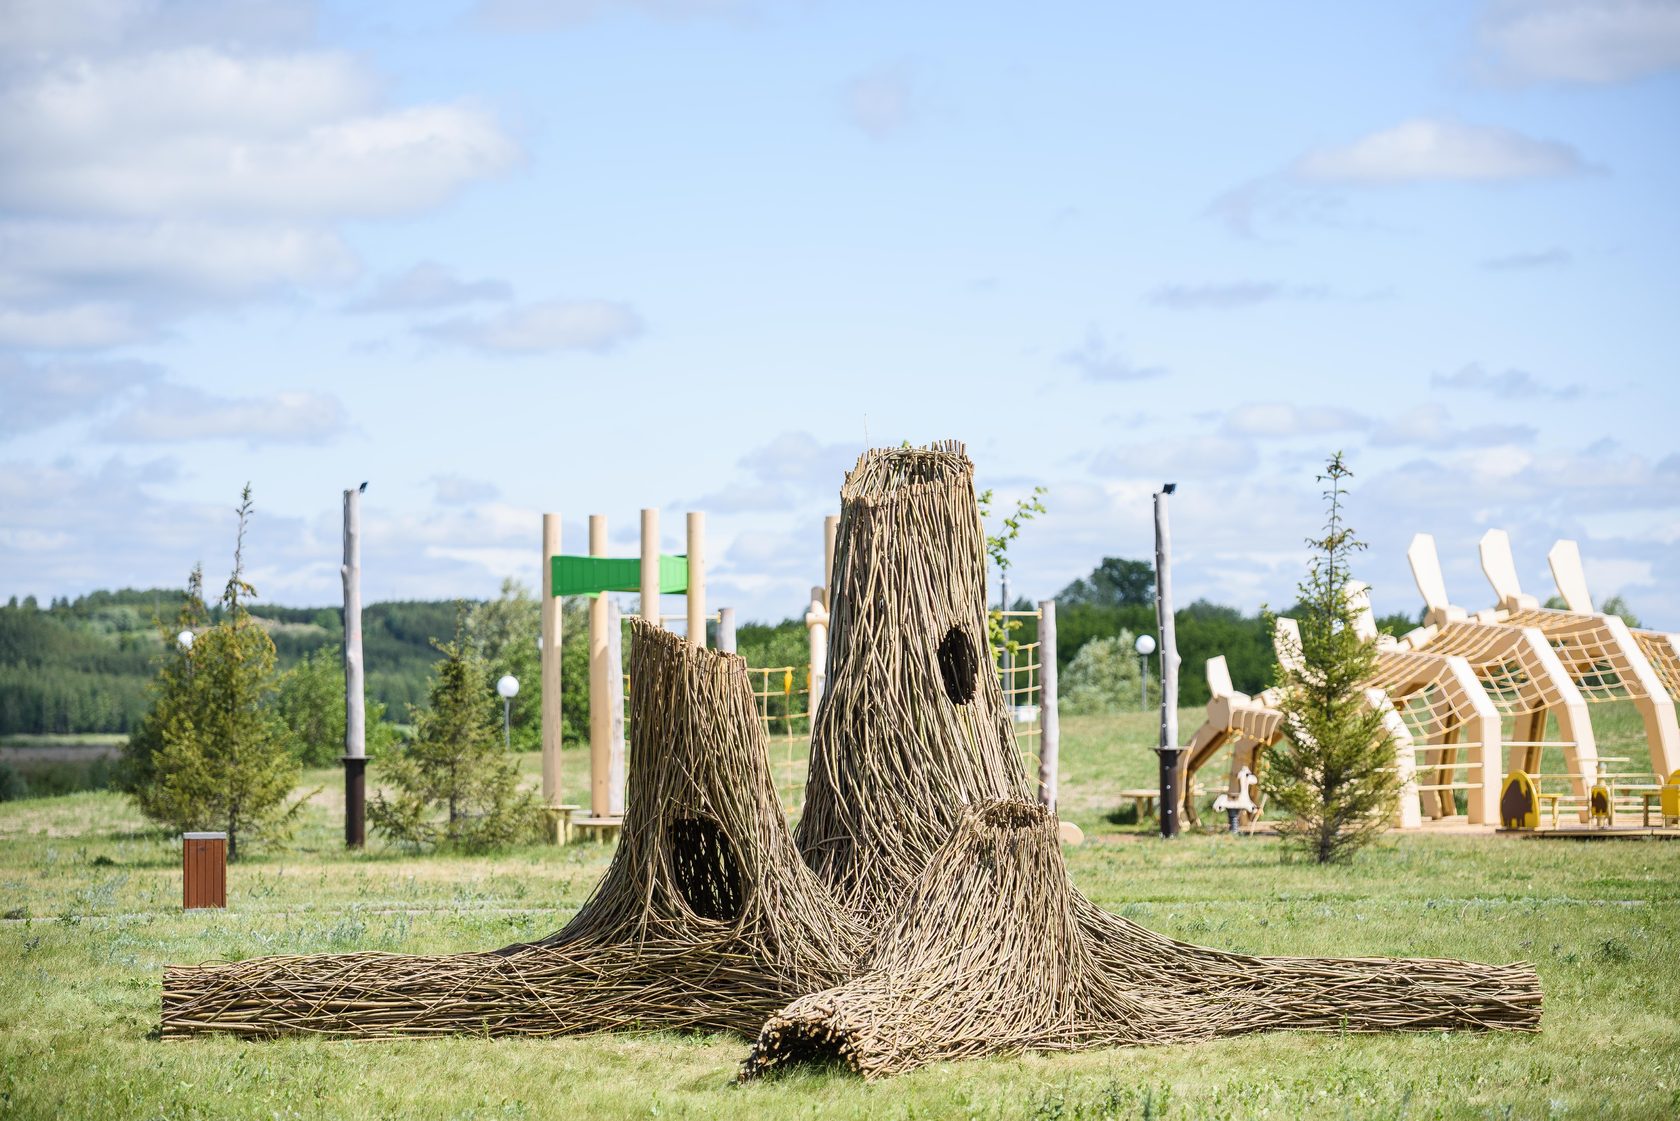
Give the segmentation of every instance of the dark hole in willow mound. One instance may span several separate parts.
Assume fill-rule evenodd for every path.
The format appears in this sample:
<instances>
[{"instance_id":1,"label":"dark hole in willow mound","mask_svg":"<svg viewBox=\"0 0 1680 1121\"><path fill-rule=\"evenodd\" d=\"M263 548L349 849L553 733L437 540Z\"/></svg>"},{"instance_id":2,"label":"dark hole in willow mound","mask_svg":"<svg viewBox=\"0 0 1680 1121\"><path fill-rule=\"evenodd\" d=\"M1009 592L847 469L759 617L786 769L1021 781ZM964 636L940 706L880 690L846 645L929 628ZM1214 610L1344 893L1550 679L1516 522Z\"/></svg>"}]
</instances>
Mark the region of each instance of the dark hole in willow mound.
<instances>
[{"instance_id":1,"label":"dark hole in willow mound","mask_svg":"<svg viewBox=\"0 0 1680 1121\"><path fill-rule=\"evenodd\" d=\"M702 817L687 817L673 820L667 828L670 862L675 885L688 907L698 918L733 922L742 911L744 889L740 865L732 845L713 819Z\"/></svg>"},{"instance_id":2,"label":"dark hole in willow mound","mask_svg":"<svg viewBox=\"0 0 1680 1121\"><path fill-rule=\"evenodd\" d=\"M938 662L945 692L954 704L963 705L972 702L976 690L979 665L974 644L960 627L951 627L938 646Z\"/></svg>"}]
</instances>

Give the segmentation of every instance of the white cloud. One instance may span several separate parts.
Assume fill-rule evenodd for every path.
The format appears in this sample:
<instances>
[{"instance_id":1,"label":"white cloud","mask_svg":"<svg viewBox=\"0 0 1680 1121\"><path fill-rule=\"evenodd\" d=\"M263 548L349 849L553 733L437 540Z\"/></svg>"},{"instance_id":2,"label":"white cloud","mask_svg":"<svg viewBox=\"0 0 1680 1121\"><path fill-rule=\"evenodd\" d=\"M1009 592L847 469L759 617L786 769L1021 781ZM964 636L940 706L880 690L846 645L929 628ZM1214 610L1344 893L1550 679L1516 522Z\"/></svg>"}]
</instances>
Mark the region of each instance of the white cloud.
<instances>
[{"instance_id":1,"label":"white cloud","mask_svg":"<svg viewBox=\"0 0 1680 1121\"><path fill-rule=\"evenodd\" d=\"M824 443L807 431L788 431L747 452L737 462L747 477L691 500L687 505L721 513L739 513L761 511L784 513L814 504L820 498L833 502L847 473L855 463L862 447L850 442Z\"/></svg>"},{"instance_id":2,"label":"white cloud","mask_svg":"<svg viewBox=\"0 0 1680 1121\"><path fill-rule=\"evenodd\" d=\"M418 327L417 331L426 337L486 352L505 354L528 354L572 350L606 352L642 334L643 326L639 316L629 305L602 300L558 300L515 307L489 318L460 317Z\"/></svg>"},{"instance_id":3,"label":"white cloud","mask_svg":"<svg viewBox=\"0 0 1680 1121\"><path fill-rule=\"evenodd\" d=\"M409 214L439 206L471 182L505 172L520 159L519 149L487 112L460 104L388 105L379 76L354 56L303 44L312 19L306 8L279 0L227 6L202 0L67 0L64 5L24 2L0 22L0 206L0 343L43 349L111 346L150 337L198 307L350 281L360 266L336 228L341 220Z\"/></svg>"},{"instance_id":4,"label":"white cloud","mask_svg":"<svg viewBox=\"0 0 1680 1121\"><path fill-rule=\"evenodd\" d=\"M66 362L32 363L13 355L0 354L0 437L47 427L56 423L112 408L134 389L158 380L162 372L158 367L138 362Z\"/></svg>"},{"instance_id":5,"label":"white cloud","mask_svg":"<svg viewBox=\"0 0 1680 1121\"><path fill-rule=\"evenodd\" d=\"M140 322L134 309L118 303L88 301L45 307L0 307L0 345L36 350L85 350L109 347L139 340L150 335L153 328Z\"/></svg>"},{"instance_id":6,"label":"white cloud","mask_svg":"<svg viewBox=\"0 0 1680 1121\"><path fill-rule=\"evenodd\" d=\"M1538 140L1504 127L1472 125L1444 119L1414 118L1344 145L1315 150L1301 157L1293 167L1294 176L1309 181L1368 184L1426 181L1493 181L1564 176L1587 171L1587 166L1572 147L1557 142Z\"/></svg>"},{"instance_id":7,"label":"white cloud","mask_svg":"<svg viewBox=\"0 0 1680 1121\"><path fill-rule=\"evenodd\" d=\"M195 299L241 299L287 287L342 283L354 277L359 267L353 254L334 231L322 226L216 222L181 219L124 222L29 219L0 222L0 287L21 297L42 300L74 300L96 295L163 308Z\"/></svg>"},{"instance_id":8,"label":"white cloud","mask_svg":"<svg viewBox=\"0 0 1680 1121\"><path fill-rule=\"evenodd\" d=\"M807 431L781 433L770 442L744 454L738 462L762 484L788 483L800 486L822 486L838 491L843 475L852 468L863 448L850 442L822 443Z\"/></svg>"},{"instance_id":9,"label":"white cloud","mask_svg":"<svg viewBox=\"0 0 1680 1121\"><path fill-rule=\"evenodd\" d=\"M1494 5L1482 29L1482 39L1500 73L1517 80L1594 84L1617 83L1680 67L1680 4L1672 0L1509 0Z\"/></svg>"},{"instance_id":10,"label":"white cloud","mask_svg":"<svg viewBox=\"0 0 1680 1121\"><path fill-rule=\"evenodd\" d=\"M163 384L149 387L143 395L101 428L99 435L110 441L131 443L179 442L215 439L239 439L253 445L272 443L324 443L338 436L349 426L343 405L331 395L303 392L281 392L266 397L220 398L189 387Z\"/></svg>"},{"instance_id":11,"label":"white cloud","mask_svg":"<svg viewBox=\"0 0 1680 1121\"><path fill-rule=\"evenodd\" d=\"M1165 368L1157 366L1140 366L1110 348L1103 334L1095 328L1091 328L1082 343L1059 356L1060 362L1077 370L1088 380L1102 382L1122 382L1152 379L1167 374Z\"/></svg>"},{"instance_id":12,"label":"white cloud","mask_svg":"<svg viewBox=\"0 0 1680 1121\"><path fill-rule=\"evenodd\" d=\"M844 102L848 117L859 129L879 140L908 126L914 115L913 85L907 68L901 65L879 67L850 81L844 89Z\"/></svg>"},{"instance_id":13,"label":"white cloud","mask_svg":"<svg viewBox=\"0 0 1680 1121\"><path fill-rule=\"evenodd\" d=\"M1204 477L1251 471L1258 463L1260 457L1251 441L1221 434L1193 433L1178 437L1152 440L1140 443L1122 444L1099 450L1091 461L1091 471L1098 476L1120 476L1171 481L1181 477Z\"/></svg>"},{"instance_id":14,"label":"white cloud","mask_svg":"<svg viewBox=\"0 0 1680 1121\"><path fill-rule=\"evenodd\" d=\"M1506 445L1532 443L1537 433L1532 426L1517 424L1496 424L1462 427L1455 425L1448 410L1439 403L1429 402L1384 419L1373 431L1370 442L1376 446L1411 446L1442 449L1484 449Z\"/></svg>"},{"instance_id":15,"label":"white cloud","mask_svg":"<svg viewBox=\"0 0 1680 1121\"><path fill-rule=\"evenodd\" d=\"M1449 374L1432 374L1430 383L1432 387L1480 392L1496 396L1507 402L1513 403L1538 398L1567 399L1579 396L1583 388L1578 385L1552 386L1526 371L1512 368L1497 372L1488 370L1479 363L1470 363Z\"/></svg>"},{"instance_id":16,"label":"white cloud","mask_svg":"<svg viewBox=\"0 0 1680 1121\"><path fill-rule=\"evenodd\" d=\"M1225 432L1234 436L1264 439L1316 435L1340 432L1364 431L1372 427L1373 421L1369 418L1347 409L1325 406L1299 406L1278 402L1244 404L1232 409L1226 414L1222 427Z\"/></svg>"},{"instance_id":17,"label":"white cloud","mask_svg":"<svg viewBox=\"0 0 1680 1121\"><path fill-rule=\"evenodd\" d=\"M372 292L352 303L346 310L365 313L423 309L428 310L477 301L504 301L512 298L512 288L504 281L489 279L466 281L458 278L453 271L435 262L427 261L417 264L404 273L384 278Z\"/></svg>"},{"instance_id":18,"label":"white cloud","mask_svg":"<svg viewBox=\"0 0 1680 1121\"><path fill-rule=\"evenodd\" d=\"M74 60L11 87L0 98L0 205L27 212L125 217L185 214L333 217L399 214L435 205L471 180L506 170L517 159L517 149L486 114L462 106L426 105L378 110L372 77L347 56L322 51L253 58L192 46L106 62Z\"/></svg>"},{"instance_id":19,"label":"white cloud","mask_svg":"<svg viewBox=\"0 0 1680 1121\"><path fill-rule=\"evenodd\" d=\"M72 51L85 54L206 42L244 49L303 42L315 26L312 5L302 0L150 0L7 0L0 24L0 54L29 59Z\"/></svg>"}]
</instances>

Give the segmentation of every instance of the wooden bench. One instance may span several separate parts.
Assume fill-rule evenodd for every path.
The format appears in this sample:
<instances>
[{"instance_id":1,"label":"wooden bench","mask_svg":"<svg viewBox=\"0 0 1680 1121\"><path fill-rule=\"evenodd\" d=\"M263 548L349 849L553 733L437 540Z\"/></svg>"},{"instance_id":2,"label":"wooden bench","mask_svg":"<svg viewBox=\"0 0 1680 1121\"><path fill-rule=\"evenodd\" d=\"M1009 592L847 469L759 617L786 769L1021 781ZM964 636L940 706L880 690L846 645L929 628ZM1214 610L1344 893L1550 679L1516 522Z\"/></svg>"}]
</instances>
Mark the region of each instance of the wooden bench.
<instances>
[{"instance_id":1,"label":"wooden bench","mask_svg":"<svg viewBox=\"0 0 1680 1121\"><path fill-rule=\"evenodd\" d=\"M570 823L573 836L580 840L607 842L615 841L621 832L623 821L622 817L603 817L586 816L573 818Z\"/></svg>"},{"instance_id":2,"label":"wooden bench","mask_svg":"<svg viewBox=\"0 0 1680 1121\"><path fill-rule=\"evenodd\" d=\"M1137 809L1138 818L1140 822L1146 818L1156 816L1155 804L1159 799L1159 789L1136 788L1119 791L1120 799L1130 799ZM1190 797L1196 798L1205 794L1205 789L1200 783L1191 787Z\"/></svg>"}]
</instances>

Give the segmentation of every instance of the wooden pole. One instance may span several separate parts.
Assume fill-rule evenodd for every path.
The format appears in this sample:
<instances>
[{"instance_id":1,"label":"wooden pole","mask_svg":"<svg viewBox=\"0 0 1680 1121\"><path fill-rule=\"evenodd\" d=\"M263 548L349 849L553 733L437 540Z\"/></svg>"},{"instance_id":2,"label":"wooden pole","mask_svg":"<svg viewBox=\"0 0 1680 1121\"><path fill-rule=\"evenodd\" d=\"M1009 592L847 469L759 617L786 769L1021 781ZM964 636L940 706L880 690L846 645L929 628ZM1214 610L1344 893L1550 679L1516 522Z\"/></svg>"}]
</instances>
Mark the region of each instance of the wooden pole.
<instances>
[{"instance_id":1,"label":"wooden pole","mask_svg":"<svg viewBox=\"0 0 1680 1121\"><path fill-rule=\"evenodd\" d=\"M831 597L832 591L834 560L838 528L840 519L838 515L829 515L824 518L824 556L823 579L823 606L832 612L833 606Z\"/></svg>"},{"instance_id":2,"label":"wooden pole","mask_svg":"<svg viewBox=\"0 0 1680 1121\"><path fill-rule=\"evenodd\" d=\"M719 612L719 618L717 636L717 649L724 652L733 653L737 651L734 607L720 607Z\"/></svg>"},{"instance_id":3,"label":"wooden pole","mask_svg":"<svg viewBox=\"0 0 1680 1121\"><path fill-rule=\"evenodd\" d=\"M1168 484L1153 496L1156 531L1157 615L1161 664L1161 717L1158 749L1160 784L1160 827L1163 838L1178 835L1182 793L1179 788L1179 754L1177 705L1179 657L1177 649L1171 587L1171 552L1168 498L1176 486Z\"/></svg>"},{"instance_id":4,"label":"wooden pole","mask_svg":"<svg viewBox=\"0 0 1680 1121\"><path fill-rule=\"evenodd\" d=\"M1039 719L1040 725L1040 761L1039 768L1040 802L1054 813L1057 806L1059 774L1059 724L1057 663L1056 604L1052 598L1038 602L1040 617L1038 630L1040 673Z\"/></svg>"},{"instance_id":5,"label":"wooden pole","mask_svg":"<svg viewBox=\"0 0 1680 1121\"><path fill-rule=\"evenodd\" d=\"M611 746L613 715L609 660L609 626L610 600L606 593L599 593L591 600L589 620L589 661L591 816L601 817L610 815L611 789ZM588 552L591 557L605 557L607 550L607 526L605 515L592 514L589 518ZM617 715L622 726L622 710Z\"/></svg>"},{"instance_id":6,"label":"wooden pole","mask_svg":"<svg viewBox=\"0 0 1680 1121\"><path fill-rule=\"evenodd\" d=\"M659 543L659 514L656 508L643 508L641 512L640 583L640 614L643 619L654 626L663 626L660 616Z\"/></svg>"},{"instance_id":7,"label":"wooden pole","mask_svg":"<svg viewBox=\"0 0 1680 1121\"><path fill-rule=\"evenodd\" d=\"M810 604L805 620L808 629L810 682L808 709L813 718L822 699L826 693L829 613L823 602L826 590L823 586L812 587Z\"/></svg>"},{"instance_id":8,"label":"wooden pole","mask_svg":"<svg viewBox=\"0 0 1680 1121\"><path fill-rule=\"evenodd\" d=\"M558 809L562 802L561 773L562 704L562 630L561 601L553 593L553 558L561 553L561 519L559 514L545 513L542 520L541 686L542 796L545 808Z\"/></svg>"},{"instance_id":9,"label":"wooden pole","mask_svg":"<svg viewBox=\"0 0 1680 1121\"><path fill-rule=\"evenodd\" d=\"M344 755L346 816L345 821L345 841L348 848L359 848L365 845L365 681L363 654L360 573L360 525L359 502L361 487L343 491L343 564L341 570L344 598L343 610L346 726Z\"/></svg>"},{"instance_id":10,"label":"wooden pole","mask_svg":"<svg viewBox=\"0 0 1680 1121\"><path fill-rule=\"evenodd\" d=\"M707 605L705 580L704 531L704 514L700 512L688 512L686 516L687 560L688 567L686 600L688 640L698 648L707 647Z\"/></svg>"},{"instance_id":11,"label":"wooden pole","mask_svg":"<svg viewBox=\"0 0 1680 1121\"><path fill-rule=\"evenodd\" d=\"M603 594L600 598L607 601L606 683L605 701L608 717L607 810L610 816L621 818L625 811L626 771L625 703L622 646L622 623L619 609L615 601Z\"/></svg>"}]
</instances>

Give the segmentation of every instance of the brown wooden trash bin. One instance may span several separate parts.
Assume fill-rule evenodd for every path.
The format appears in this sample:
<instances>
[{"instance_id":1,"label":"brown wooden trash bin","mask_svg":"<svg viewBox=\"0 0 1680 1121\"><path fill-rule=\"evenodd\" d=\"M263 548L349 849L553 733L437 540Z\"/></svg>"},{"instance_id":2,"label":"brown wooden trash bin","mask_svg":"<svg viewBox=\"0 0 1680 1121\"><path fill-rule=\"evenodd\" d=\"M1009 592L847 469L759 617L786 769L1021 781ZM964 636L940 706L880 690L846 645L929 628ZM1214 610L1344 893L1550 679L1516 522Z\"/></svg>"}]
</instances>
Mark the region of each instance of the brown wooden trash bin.
<instances>
[{"instance_id":1,"label":"brown wooden trash bin","mask_svg":"<svg viewBox=\"0 0 1680 1121\"><path fill-rule=\"evenodd\" d=\"M223 832L189 832L183 834L183 909L226 908L226 872L227 834Z\"/></svg>"}]
</instances>

